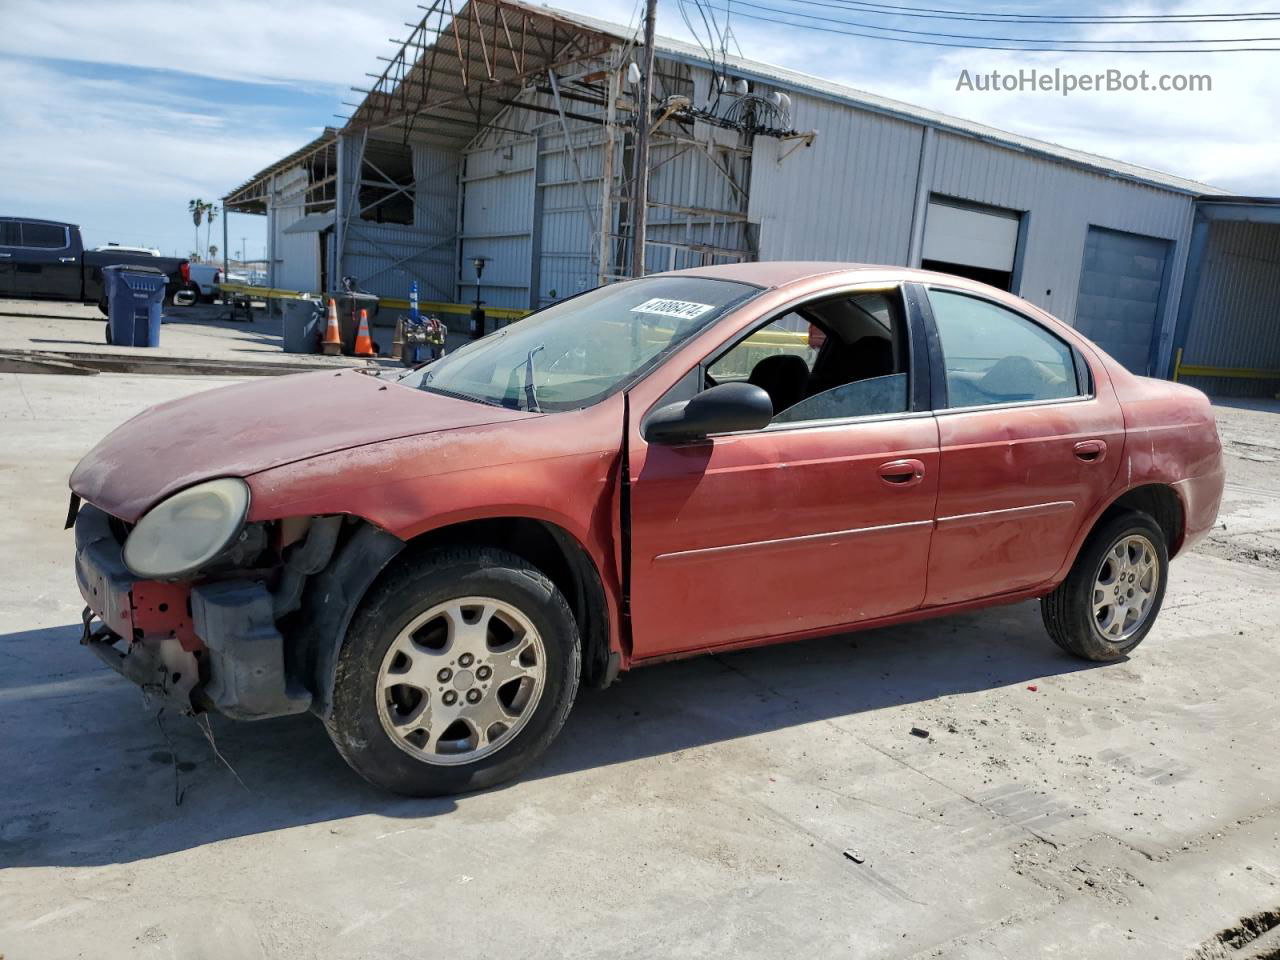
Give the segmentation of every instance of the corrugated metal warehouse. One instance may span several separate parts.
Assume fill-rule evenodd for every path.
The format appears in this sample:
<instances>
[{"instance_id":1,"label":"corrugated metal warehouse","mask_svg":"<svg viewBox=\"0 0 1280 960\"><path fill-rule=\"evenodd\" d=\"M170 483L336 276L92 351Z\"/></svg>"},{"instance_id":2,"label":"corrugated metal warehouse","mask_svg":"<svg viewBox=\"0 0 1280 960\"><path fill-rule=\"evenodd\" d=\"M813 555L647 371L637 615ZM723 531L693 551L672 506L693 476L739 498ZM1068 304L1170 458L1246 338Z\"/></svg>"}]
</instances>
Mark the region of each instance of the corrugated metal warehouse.
<instances>
[{"instance_id":1,"label":"corrugated metal warehouse","mask_svg":"<svg viewBox=\"0 0 1280 960\"><path fill-rule=\"evenodd\" d=\"M965 275L1011 290L1075 325L1137 373L1172 376L1181 356L1181 378L1219 393L1274 394L1280 381L1280 203L1231 196L1212 186L986 127L773 66L733 57L712 59L697 45L658 40L645 257L646 272L740 260L820 259L922 266ZM227 210L267 214L272 287L328 290L344 275L383 297L403 299L415 279L425 300L532 309L629 274L637 51L633 32L615 23L504 0L474 0L457 10L440 1L429 9L346 122L248 181L224 198Z\"/></svg>"}]
</instances>

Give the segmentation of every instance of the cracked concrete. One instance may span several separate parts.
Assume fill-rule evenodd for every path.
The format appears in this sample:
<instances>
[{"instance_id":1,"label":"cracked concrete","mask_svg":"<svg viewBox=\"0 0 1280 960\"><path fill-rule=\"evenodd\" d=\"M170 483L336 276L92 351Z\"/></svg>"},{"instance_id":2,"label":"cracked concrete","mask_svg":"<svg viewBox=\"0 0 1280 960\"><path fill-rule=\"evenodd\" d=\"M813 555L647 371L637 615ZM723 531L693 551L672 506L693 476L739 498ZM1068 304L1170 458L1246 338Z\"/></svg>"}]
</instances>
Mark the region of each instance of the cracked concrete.
<instances>
[{"instance_id":1,"label":"cracked concrete","mask_svg":"<svg viewBox=\"0 0 1280 960\"><path fill-rule=\"evenodd\" d=\"M1102 667L1070 659L1047 640L1034 602L926 623L646 668L604 693L585 691L553 751L522 782L455 800L415 801L380 795L346 770L313 717L239 725L215 718L210 727L228 770L194 722L168 717L164 735L134 689L77 648L79 602L69 566L65 479L76 458L112 426L150 402L217 385L208 379L23 377L0 376L0 497L14 506L0 535L0 771L0 952L7 959L80 957L652 957L718 956L999 957L1246 957L1218 935L1280 906L1280 717L1275 698L1279 569L1265 558L1280 545L1280 455L1278 405L1219 406L1230 480L1220 528L1206 546L1176 560L1162 619L1130 660Z\"/></svg>"}]
</instances>

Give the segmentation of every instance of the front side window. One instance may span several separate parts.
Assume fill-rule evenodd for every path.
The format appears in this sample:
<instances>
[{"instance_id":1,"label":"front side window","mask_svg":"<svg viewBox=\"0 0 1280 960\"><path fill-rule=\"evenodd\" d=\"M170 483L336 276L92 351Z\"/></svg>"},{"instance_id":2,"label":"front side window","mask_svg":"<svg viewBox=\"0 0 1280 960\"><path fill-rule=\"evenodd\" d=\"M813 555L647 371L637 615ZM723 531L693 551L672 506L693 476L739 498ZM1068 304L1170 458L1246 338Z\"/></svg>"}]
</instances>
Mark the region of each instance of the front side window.
<instances>
[{"instance_id":1,"label":"front side window","mask_svg":"<svg viewBox=\"0 0 1280 960\"><path fill-rule=\"evenodd\" d=\"M758 286L706 278L657 276L608 285L553 305L406 375L399 382L425 390L513 408L552 412L592 405L651 369L676 348L735 307L761 292Z\"/></svg>"},{"instance_id":2,"label":"front side window","mask_svg":"<svg viewBox=\"0 0 1280 960\"><path fill-rule=\"evenodd\" d=\"M18 221L0 221L0 246L16 246L20 245L20 233Z\"/></svg>"},{"instance_id":3,"label":"front side window","mask_svg":"<svg viewBox=\"0 0 1280 960\"><path fill-rule=\"evenodd\" d=\"M975 296L931 288L929 294L944 360L949 408L1072 398L1079 394L1072 350L1068 344L1029 319L999 305Z\"/></svg>"},{"instance_id":4,"label":"front side window","mask_svg":"<svg viewBox=\"0 0 1280 960\"><path fill-rule=\"evenodd\" d=\"M50 249L60 249L67 245L66 227L56 225L27 222L21 222L21 246Z\"/></svg>"},{"instance_id":5,"label":"front side window","mask_svg":"<svg viewBox=\"0 0 1280 960\"><path fill-rule=\"evenodd\" d=\"M758 328L712 362L707 369L708 386L738 379L758 385L770 395L775 413L772 423L796 423L905 412L909 407L908 379L909 351L900 296L896 291L862 293L829 298L803 305Z\"/></svg>"}]
</instances>

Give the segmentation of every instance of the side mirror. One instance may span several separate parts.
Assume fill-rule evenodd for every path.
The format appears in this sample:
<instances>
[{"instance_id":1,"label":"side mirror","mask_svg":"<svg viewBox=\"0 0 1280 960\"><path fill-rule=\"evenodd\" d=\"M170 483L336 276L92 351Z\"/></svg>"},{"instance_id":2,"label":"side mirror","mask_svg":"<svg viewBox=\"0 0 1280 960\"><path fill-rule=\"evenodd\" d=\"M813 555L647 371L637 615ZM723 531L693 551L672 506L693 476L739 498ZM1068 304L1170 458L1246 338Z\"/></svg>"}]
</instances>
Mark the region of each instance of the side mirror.
<instances>
[{"instance_id":1,"label":"side mirror","mask_svg":"<svg viewBox=\"0 0 1280 960\"><path fill-rule=\"evenodd\" d=\"M704 391L687 401L670 404L652 413L645 426L645 437L649 442L673 444L703 439L710 434L763 429L771 421L774 413L769 395L760 387L744 382L733 382L718 385Z\"/></svg>"}]
</instances>

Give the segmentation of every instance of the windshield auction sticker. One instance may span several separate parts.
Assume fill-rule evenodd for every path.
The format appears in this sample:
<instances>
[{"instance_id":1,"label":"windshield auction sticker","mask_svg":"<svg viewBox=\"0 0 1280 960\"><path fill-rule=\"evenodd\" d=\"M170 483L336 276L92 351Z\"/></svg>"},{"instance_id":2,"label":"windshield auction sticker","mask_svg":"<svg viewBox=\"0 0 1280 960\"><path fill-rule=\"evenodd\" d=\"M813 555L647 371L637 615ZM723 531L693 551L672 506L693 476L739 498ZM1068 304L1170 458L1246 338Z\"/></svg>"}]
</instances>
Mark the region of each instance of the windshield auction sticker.
<instances>
[{"instance_id":1,"label":"windshield auction sticker","mask_svg":"<svg viewBox=\"0 0 1280 960\"><path fill-rule=\"evenodd\" d=\"M687 320L695 319L708 311L713 309L713 305L669 299L655 298L647 301L631 309L632 312L669 316Z\"/></svg>"}]
</instances>

